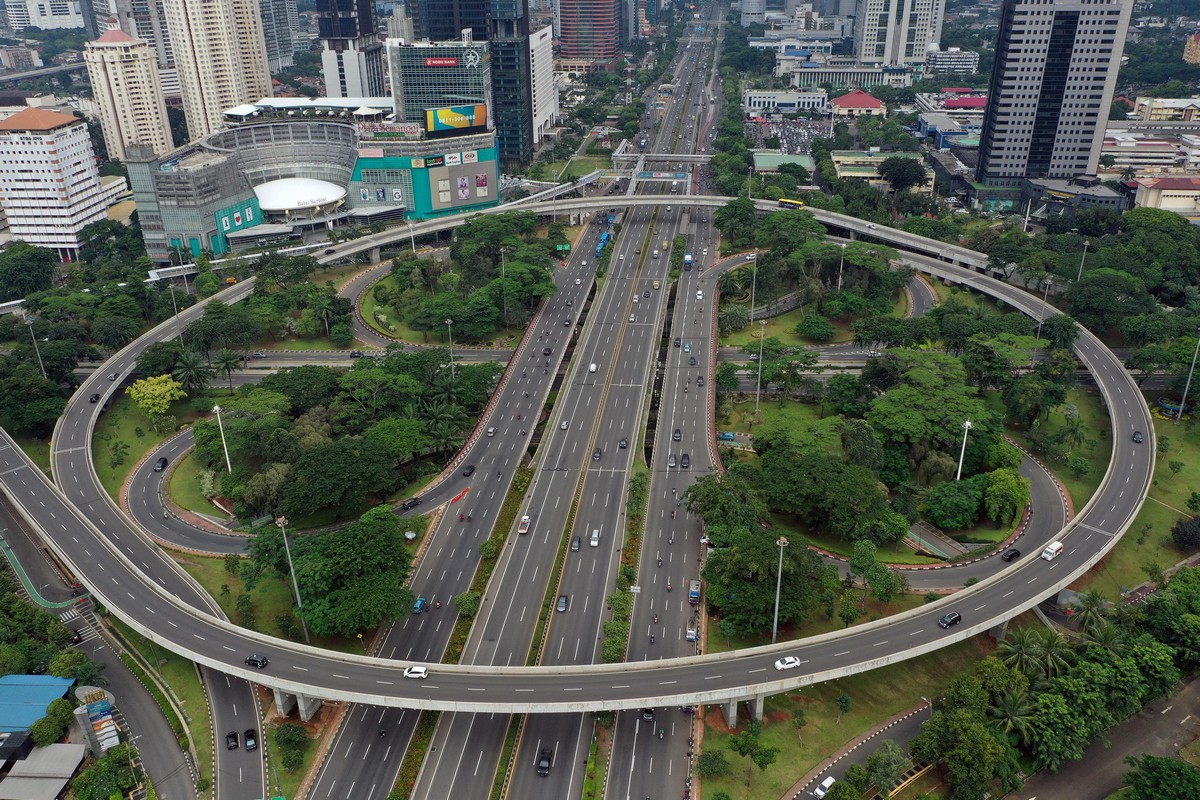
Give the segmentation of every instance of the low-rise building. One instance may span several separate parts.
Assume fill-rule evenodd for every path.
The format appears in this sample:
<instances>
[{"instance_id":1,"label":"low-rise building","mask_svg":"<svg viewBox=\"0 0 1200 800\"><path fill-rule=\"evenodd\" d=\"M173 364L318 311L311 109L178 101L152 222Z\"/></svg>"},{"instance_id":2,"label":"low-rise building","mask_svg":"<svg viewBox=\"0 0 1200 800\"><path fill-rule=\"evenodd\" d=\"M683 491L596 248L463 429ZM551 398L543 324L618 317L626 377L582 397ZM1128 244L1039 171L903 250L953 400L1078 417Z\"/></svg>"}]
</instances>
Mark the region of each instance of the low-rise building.
<instances>
[{"instance_id":1,"label":"low-rise building","mask_svg":"<svg viewBox=\"0 0 1200 800\"><path fill-rule=\"evenodd\" d=\"M1200 176L1179 176L1149 179L1139 181L1134 203L1137 208L1153 208L1177 213L1192 222L1200 223Z\"/></svg>"},{"instance_id":2,"label":"low-rise building","mask_svg":"<svg viewBox=\"0 0 1200 800\"><path fill-rule=\"evenodd\" d=\"M780 172L780 167L786 164L794 164L802 167L811 174L815 172L816 166L812 157L808 155L783 153L778 150L751 150L755 173L776 174Z\"/></svg>"},{"instance_id":3,"label":"low-rise building","mask_svg":"<svg viewBox=\"0 0 1200 800\"><path fill-rule=\"evenodd\" d=\"M957 119L949 114L938 112L928 112L918 116L918 134L920 138L932 138L935 146L941 150L955 144L962 145L968 140L974 140L976 147L982 126L982 117L978 117L972 121Z\"/></svg>"},{"instance_id":4,"label":"low-rise building","mask_svg":"<svg viewBox=\"0 0 1200 800\"><path fill-rule=\"evenodd\" d=\"M1136 132L1107 132L1104 138L1101 153L1101 163L1106 170L1121 172L1131 168L1139 175L1156 172L1163 173L1174 171L1180 167L1184 160L1180 150L1181 141L1178 137L1155 136Z\"/></svg>"},{"instance_id":5,"label":"low-rise building","mask_svg":"<svg viewBox=\"0 0 1200 800\"><path fill-rule=\"evenodd\" d=\"M746 113L795 113L799 111L827 111L828 97L825 89L815 88L801 91L746 90L743 94L742 107Z\"/></svg>"},{"instance_id":6,"label":"low-rise building","mask_svg":"<svg viewBox=\"0 0 1200 800\"><path fill-rule=\"evenodd\" d=\"M886 107L884 103L861 89L857 89L846 94L833 98L830 102L833 115L839 117L886 116Z\"/></svg>"},{"instance_id":7,"label":"low-rise building","mask_svg":"<svg viewBox=\"0 0 1200 800\"><path fill-rule=\"evenodd\" d=\"M1200 97L1184 98L1160 98L1141 97L1137 98L1134 112L1141 121L1200 121Z\"/></svg>"},{"instance_id":8,"label":"low-rise building","mask_svg":"<svg viewBox=\"0 0 1200 800\"><path fill-rule=\"evenodd\" d=\"M22 45L0 46L0 65L9 70L16 72L26 71L42 67L43 63L37 50Z\"/></svg>"},{"instance_id":9,"label":"low-rise building","mask_svg":"<svg viewBox=\"0 0 1200 800\"><path fill-rule=\"evenodd\" d=\"M912 85L913 71L910 67L888 66L867 66L843 57L820 57L816 54L789 51L776 55L774 76L789 79L794 88L820 86L824 85L865 87L884 86L904 88Z\"/></svg>"},{"instance_id":10,"label":"low-rise building","mask_svg":"<svg viewBox=\"0 0 1200 800\"><path fill-rule=\"evenodd\" d=\"M879 175L878 168L886 160L893 157L914 159L923 165L926 173L926 180L924 184L912 187L910 191L917 193L933 193L934 171L924 160L923 154L916 152L884 152L874 148L869 151L831 151L830 157L835 167L838 179L858 178L865 181L873 187L882 191L891 191L891 187L887 180Z\"/></svg>"},{"instance_id":11,"label":"low-rise building","mask_svg":"<svg viewBox=\"0 0 1200 800\"><path fill-rule=\"evenodd\" d=\"M980 58L980 53L973 51L967 51L957 47L951 47L944 51L938 50L929 52L926 57L925 68L927 72L949 74L968 75L977 72Z\"/></svg>"}]
</instances>

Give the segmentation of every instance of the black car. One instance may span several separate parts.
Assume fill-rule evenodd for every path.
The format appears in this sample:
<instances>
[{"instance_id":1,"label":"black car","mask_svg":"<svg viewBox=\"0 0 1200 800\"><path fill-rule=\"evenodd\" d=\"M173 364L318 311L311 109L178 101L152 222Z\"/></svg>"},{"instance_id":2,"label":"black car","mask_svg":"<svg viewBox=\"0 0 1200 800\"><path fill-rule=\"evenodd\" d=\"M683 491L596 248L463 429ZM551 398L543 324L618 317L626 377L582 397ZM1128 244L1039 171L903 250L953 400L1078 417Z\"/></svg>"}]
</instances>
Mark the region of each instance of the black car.
<instances>
[{"instance_id":1,"label":"black car","mask_svg":"<svg viewBox=\"0 0 1200 800\"><path fill-rule=\"evenodd\" d=\"M332 254L336 252L334 248L328 248L324 250L324 255L328 255Z\"/></svg>"},{"instance_id":2,"label":"black car","mask_svg":"<svg viewBox=\"0 0 1200 800\"><path fill-rule=\"evenodd\" d=\"M687 453L682 453L680 460L680 466L682 469L686 469L690 467L690 455Z\"/></svg>"},{"instance_id":3,"label":"black car","mask_svg":"<svg viewBox=\"0 0 1200 800\"><path fill-rule=\"evenodd\" d=\"M545 777L549 775L552 764L553 752L550 748L546 747L541 749L537 763L537 774L541 777Z\"/></svg>"},{"instance_id":4,"label":"black car","mask_svg":"<svg viewBox=\"0 0 1200 800\"><path fill-rule=\"evenodd\" d=\"M690 356L689 359L689 366L694 366L697 364L697 360L695 356Z\"/></svg>"},{"instance_id":5,"label":"black car","mask_svg":"<svg viewBox=\"0 0 1200 800\"><path fill-rule=\"evenodd\" d=\"M563 323L564 327L570 327L571 323L571 319L564 319Z\"/></svg>"},{"instance_id":6,"label":"black car","mask_svg":"<svg viewBox=\"0 0 1200 800\"><path fill-rule=\"evenodd\" d=\"M475 473L476 469L476 465L469 465L463 470L462 475L465 477L470 477Z\"/></svg>"},{"instance_id":7,"label":"black car","mask_svg":"<svg viewBox=\"0 0 1200 800\"><path fill-rule=\"evenodd\" d=\"M92 393L89 398L89 403L95 404L99 402L101 395L98 393Z\"/></svg>"},{"instance_id":8,"label":"black car","mask_svg":"<svg viewBox=\"0 0 1200 800\"><path fill-rule=\"evenodd\" d=\"M549 347L545 347L542 352L543 356L550 356L553 350Z\"/></svg>"},{"instance_id":9,"label":"black car","mask_svg":"<svg viewBox=\"0 0 1200 800\"><path fill-rule=\"evenodd\" d=\"M363 352L358 350L351 350L349 356L352 360L353 359L363 358Z\"/></svg>"},{"instance_id":10,"label":"black car","mask_svg":"<svg viewBox=\"0 0 1200 800\"><path fill-rule=\"evenodd\" d=\"M1010 548L1002 552L1000 557L1002 561L1010 562L1016 559L1020 556L1020 551L1014 548Z\"/></svg>"},{"instance_id":11,"label":"black car","mask_svg":"<svg viewBox=\"0 0 1200 800\"><path fill-rule=\"evenodd\" d=\"M231 750L238 749L239 745L239 737L237 731L231 731L226 734L225 742L227 750Z\"/></svg>"},{"instance_id":12,"label":"black car","mask_svg":"<svg viewBox=\"0 0 1200 800\"><path fill-rule=\"evenodd\" d=\"M80 632L76 629L71 629L71 638L70 640L72 644L78 644L82 642L83 638Z\"/></svg>"},{"instance_id":13,"label":"black car","mask_svg":"<svg viewBox=\"0 0 1200 800\"><path fill-rule=\"evenodd\" d=\"M244 737L245 749L248 751L253 751L258 748L257 733L255 729L247 729L244 733Z\"/></svg>"},{"instance_id":14,"label":"black car","mask_svg":"<svg viewBox=\"0 0 1200 800\"><path fill-rule=\"evenodd\" d=\"M961 615L957 612L950 612L939 618L938 625L942 628L947 628L956 625L962 621Z\"/></svg>"},{"instance_id":15,"label":"black car","mask_svg":"<svg viewBox=\"0 0 1200 800\"><path fill-rule=\"evenodd\" d=\"M681 347L682 341L681 343L681 338L677 337L676 337L673 342L673 346L677 348Z\"/></svg>"},{"instance_id":16,"label":"black car","mask_svg":"<svg viewBox=\"0 0 1200 800\"><path fill-rule=\"evenodd\" d=\"M165 456L158 458L152 471L159 472L163 472L168 464L168 460Z\"/></svg>"},{"instance_id":17,"label":"black car","mask_svg":"<svg viewBox=\"0 0 1200 800\"><path fill-rule=\"evenodd\" d=\"M697 378L696 385L699 387L704 387L705 383L703 375L699 375Z\"/></svg>"},{"instance_id":18,"label":"black car","mask_svg":"<svg viewBox=\"0 0 1200 800\"><path fill-rule=\"evenodd\" d=\"M682 437L681 433L681 429L677 428L674 429L672 437L673 441L681 441Z\"/></svg>"},{"instance_id":19,"label":"black car","mask_svg":"<svg viewBox=\"0 0 1200 800\"><path fill-rule=\"evenodd\" d=\"M1145 440L1141 431L1135 431L1132 436L1132 441L1135 443L1141 443Z\"/></svg>"},{"instance_id":20,"label":"black car","mask_svg":"<svg viewBox=\"0 0 1200 800\"><path fill-rule=\"evenodd\" d=\"M643 298L649 298L651 294L649 290L645 290L643 293ZM640 253L640 249L638 252Z\"/></svg>"},{"instance_id":21,"label":"black car","mask_svg":"<svg viewBox=\"0 0 1200 800\"><path fill-rule=\"evenodd\" d=\"M628 439L623 437L619 440L618 445L619 449L627 449L628 445Z\"/></svg>"},{"instance_id":22,"label":"black car","mask_svg":"<svg viewBox=\"0 0 1200 800\"><path fill-rule=\"evenodd\" d=\"M642 711L642 719L646 721L654 721L654 708L644 708Z\"/></svg>"},{"instance_id":23,"label":"black car","mask_svg":"<svg viewBox=\"0 0 1200 800\"><path fill-rule=\"evenodd\" d=\"M422 500L419 498L411 498L402 502L401 505L402 510L410 510L421 504Z\"/></svg>"},{"instance_id":24,"label":"black car","mask_svg":"<svg viewBox=\"0 0 1200 800\"><path fill-rule=\"evenodd\" d=\"M259 669L264 669L269 663L267 658L257 654L253 654L245 658L245 663L250 666L253 666Z\"/></svg>"},{"instance_id":25,"label":"black car","mask_svg":"<svg viewBox=\"0 0 1200 800\"><path fill-rule=\"evenodd\" d=\"M593 453L592 460L595 461L600 461L602 454L602 448L596 448Z\"/></svg>"}]
</instances>

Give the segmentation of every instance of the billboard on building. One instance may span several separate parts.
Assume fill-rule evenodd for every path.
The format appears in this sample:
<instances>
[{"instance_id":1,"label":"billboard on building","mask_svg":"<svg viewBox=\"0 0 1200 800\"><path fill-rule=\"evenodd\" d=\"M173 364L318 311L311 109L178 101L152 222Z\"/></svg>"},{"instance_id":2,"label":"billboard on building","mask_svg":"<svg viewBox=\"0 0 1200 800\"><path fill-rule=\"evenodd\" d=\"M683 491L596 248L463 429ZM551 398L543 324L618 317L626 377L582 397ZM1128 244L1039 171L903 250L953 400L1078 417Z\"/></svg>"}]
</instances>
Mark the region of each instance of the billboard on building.
<instances>
[{"instance_id":1,"label":"billboard on building","mask_svg":"<svg viewBox=\"0 0 1200 800\"><path fill-rule=\"evenodd\" d=\"M474 104L470 105L426 109L426 136L431 139L486 132L487 128L487 104Z\"/></svg>"},{"instance_id":2,"label":"billboard on building","mask_svg":"<svg viewBox=\"0 0 1200 800\"><path fill-rule=\"evenodd\" d=\"M485 204L494 204L498 198L498 166L493 156L481 160L479 150L446 153L438 156L423 158L423 164L428 182L431 210L443 211ZM415 158L414 167L420 169Z\"/></svg>"},{"instance_id":3,"label":"billboard on building","mask_svg":"<svg viewBox=\"0 0 1200 800\"><path fill-rule=\"evenodd\" d=\"M360 139L365 140L416 140L421 138L421 131L418 123L381 123L371 122L369 123L359 123L357 127Z\"/></svg>"}]
</instances>

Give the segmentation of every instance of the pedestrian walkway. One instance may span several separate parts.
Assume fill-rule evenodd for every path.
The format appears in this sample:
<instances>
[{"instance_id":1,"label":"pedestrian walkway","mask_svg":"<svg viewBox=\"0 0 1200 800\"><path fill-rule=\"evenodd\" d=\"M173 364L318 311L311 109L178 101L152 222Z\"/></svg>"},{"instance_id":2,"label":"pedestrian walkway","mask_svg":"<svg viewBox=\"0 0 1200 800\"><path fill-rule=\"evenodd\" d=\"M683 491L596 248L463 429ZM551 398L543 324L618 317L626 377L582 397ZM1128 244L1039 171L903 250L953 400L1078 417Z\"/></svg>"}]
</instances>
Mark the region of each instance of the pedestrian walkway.
<instances>
[{"instance_id":1,"label":"pedestrian walkway","mask_svg":"<svg viewBox=\"0 0 1200 800\"><path fill-rule=\"evenodd\" d=\"M922 520L915 523L911 526L905 540L909 545L919 552L926 552L942 558L951 559L969 552L969 548L946 535L941 531Z\"/></svg>"}]
</instances>

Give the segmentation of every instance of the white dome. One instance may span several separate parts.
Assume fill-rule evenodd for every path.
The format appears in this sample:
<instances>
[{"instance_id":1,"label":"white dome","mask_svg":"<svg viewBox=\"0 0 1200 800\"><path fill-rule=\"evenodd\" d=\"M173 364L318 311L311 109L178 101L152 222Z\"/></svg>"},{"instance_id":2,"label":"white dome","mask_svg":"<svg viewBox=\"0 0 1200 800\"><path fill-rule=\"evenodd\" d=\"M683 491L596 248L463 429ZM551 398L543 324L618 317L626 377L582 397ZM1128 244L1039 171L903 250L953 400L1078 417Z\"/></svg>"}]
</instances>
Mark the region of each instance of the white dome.
<instances>
[{"instance_id":1,"label":"white dome","mask_svg":"<svg viewBox=\"0 0 1200 800\"><path fill-rule=\"evenodd\" d=\"M343 199L346 195L346 189L329 182L315 179L301 178L286 178L269 182L253 187L263 213L297 211L325 206Z\"/></svg>"}]
</instances>

